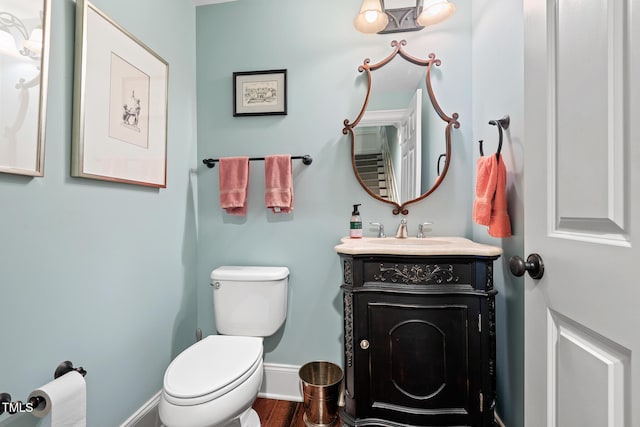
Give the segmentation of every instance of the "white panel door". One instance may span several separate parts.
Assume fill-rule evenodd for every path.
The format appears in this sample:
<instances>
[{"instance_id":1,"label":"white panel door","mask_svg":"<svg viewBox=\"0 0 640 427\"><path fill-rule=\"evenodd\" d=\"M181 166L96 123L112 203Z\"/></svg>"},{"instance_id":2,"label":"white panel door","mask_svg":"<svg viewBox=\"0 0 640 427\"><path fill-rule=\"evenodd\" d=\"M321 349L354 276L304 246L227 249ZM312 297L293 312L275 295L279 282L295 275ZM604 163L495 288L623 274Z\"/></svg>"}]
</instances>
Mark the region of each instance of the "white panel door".
<instances>
[{"instance_id":1,"label":"white panel door","mask_svg":"<svg viewBox=\"0 0 640 427\"><path fill-rule=\"evenodd\" d=\"M525 0L525 196L525 253L539 253L544 260L545 272L541 280L525 280L525 427L640 427L640 277L637 269L640 265L640 75L639 22L640 0Z\"/></svg>"},{"instance_id":2,"label":"white panel door","mask_svg":"<svg viewBox=\"0 0 640 427\"><path fill-rule=\"evenodd\" d=\"M403 119L401 127L402 134L401 151L402 166L401 171L401 201L407 201L420 196L422 194L421 187L421 155L422 136L421 132L422 96L422 89L417 89L406 111L406 115Z\"/></svg>"}]
</instances>

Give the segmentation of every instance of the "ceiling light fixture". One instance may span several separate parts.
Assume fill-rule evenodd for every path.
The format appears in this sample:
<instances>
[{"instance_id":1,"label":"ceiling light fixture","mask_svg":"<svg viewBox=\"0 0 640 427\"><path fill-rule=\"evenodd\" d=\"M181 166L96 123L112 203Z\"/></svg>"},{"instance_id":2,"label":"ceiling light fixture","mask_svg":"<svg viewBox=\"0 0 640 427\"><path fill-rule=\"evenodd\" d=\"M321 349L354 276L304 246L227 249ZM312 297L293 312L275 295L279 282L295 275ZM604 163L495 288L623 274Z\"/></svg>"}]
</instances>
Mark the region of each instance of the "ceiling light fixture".
<instances>
[{"instance_id":1,"label":"ceiling light fixture","mask_svg":"<svg viewBox=\"0 0 640 427\"><path fill-rule=\"evenodd\" d=\"M456 8L455 4L452 3L447 0L427 0L423 7L423 9L417 19L417 23L422 26L428 26L437 24L447 19L455 12Z\"/></svg>"},{"instance_id":2,"label":"ceiling light fixture","mask_svg":"<svg viewBox=\"0 0 640 427\"><path fill-rule=\"evenodd\" d=\"M447 0L416 0L416 6L387 9L383 0L363 0L359 14L355 18L354 25L357 30L364 33L377 33L381 34L411 31L417 31L422 29L427 26L434 25L445 20L453 14L456 8L454 4Z\"/></svg>"},{"instance_id":3,"label":"ceiling light fixture","mask_svg":"<svg viewBox=\"0 0 640 427\"><path fill-rule=\"evenodd\" d=\"M363 0L359 14L355 17L354 25L358 31L365 33L376 33L384 29L388 24L389 20L387 15L383 10L381 0Z\"/></svg>"}]
</instances>

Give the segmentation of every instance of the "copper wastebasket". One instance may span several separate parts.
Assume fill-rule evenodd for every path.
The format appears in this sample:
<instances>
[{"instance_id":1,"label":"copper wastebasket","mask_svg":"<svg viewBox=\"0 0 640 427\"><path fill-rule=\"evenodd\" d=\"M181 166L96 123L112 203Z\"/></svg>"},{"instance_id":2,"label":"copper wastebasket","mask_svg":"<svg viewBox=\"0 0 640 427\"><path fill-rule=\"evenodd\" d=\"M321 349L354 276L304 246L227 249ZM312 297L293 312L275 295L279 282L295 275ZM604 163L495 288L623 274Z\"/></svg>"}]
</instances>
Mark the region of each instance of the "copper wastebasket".
<instances>
[{"instance_id":1,"label":"copper wastebasket","mask_svg":"<svg viewBox=\"0 0 640 427\"><path fill-rule=\"evenodd\" d=\"M339 366L329 362L321 361L314 361L303 365L299 370L299 375L302 387L304 414L304 421L306 426L311 427L322 427L335 426L339 424L339 418L338 413L341 388L343 377L343 371Z\"/></svg>"}]
</instances>

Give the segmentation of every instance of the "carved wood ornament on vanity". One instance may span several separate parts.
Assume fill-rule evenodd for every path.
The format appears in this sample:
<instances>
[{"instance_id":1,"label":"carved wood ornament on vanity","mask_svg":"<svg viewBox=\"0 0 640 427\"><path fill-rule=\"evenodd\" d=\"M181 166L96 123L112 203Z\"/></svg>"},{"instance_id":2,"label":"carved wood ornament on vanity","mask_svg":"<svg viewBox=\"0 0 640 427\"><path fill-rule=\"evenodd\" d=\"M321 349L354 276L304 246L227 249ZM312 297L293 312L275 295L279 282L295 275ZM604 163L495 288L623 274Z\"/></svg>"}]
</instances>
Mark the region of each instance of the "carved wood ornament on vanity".
<instances>
[{"instance_id":1,"label":"carved wood ornament on vanity","mask_svg":"<svg viewBox=\"0 0 640 427\"><path fill-rule=\"evenodd\" d=\"M398 266L398 264L388 265L380 263L380 270L378 275L374 275L374 279L383 282L389 280L394 283L400 282L407 284L440 284L455 283L460 279L456 276L452 265L445 266L437 265L421 265L419 264Z\"/></svg>"},{"instance_id":2,"label":"carved wood ornament on vanity","mask_svg":"<svg viewBox=\"0 0 640 427\"><path fill-rule=\"evenodd\" d=\"M350 134L351 144L351 157L354 174L360 184L371 197L394 206L393 215L408 215L407 205L424 199L436 190L446 175L450 164L451 154L451 127L459 129L458 113L453 113L451 117L444 113L434 94L431 82L431 71L433 66L440 66L441 62L434 53L430 53L427 59L417 58L407 53L403 48L407 44L406 40L393 40L390 45L394 49L390 55L375 64L370 64L370 59L366 58L362 65L357 68L359 72L365 71L367 76L367 93L361 111L354 121L344 120L343 134ZM444 167L431 188L416 198L398 202L382 198L369 189L360 176L356 167L355 154L355 135L353 130L360 122L366 112L371 93L372 81L371 71L379 69L394 59L397 55L416 65L426 67L426 86L429 98L434 109L440 118L446 123L445 132L446 155Z\"/></svg>"}]
</instances>

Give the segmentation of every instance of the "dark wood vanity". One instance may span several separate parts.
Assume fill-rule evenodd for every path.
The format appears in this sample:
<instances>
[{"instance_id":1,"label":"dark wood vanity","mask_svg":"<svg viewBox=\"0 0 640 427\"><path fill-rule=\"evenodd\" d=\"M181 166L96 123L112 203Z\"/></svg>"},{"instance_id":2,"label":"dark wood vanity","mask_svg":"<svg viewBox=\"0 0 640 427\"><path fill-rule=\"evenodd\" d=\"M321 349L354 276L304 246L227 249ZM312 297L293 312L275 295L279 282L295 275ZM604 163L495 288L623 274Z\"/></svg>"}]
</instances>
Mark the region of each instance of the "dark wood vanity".
<instances>
[{"instance_id":1,"label":"dark wood vanity","mask_svg":"<svg viewBox=\"0 0 640 427\"><path fill-rule=\"evenodd\" d=\"M493 426L495 399L495 291L493 285L493 261L500 256L501 249L462 240L487 249L484 254L422 255L368 253L366 249L351 250L344 244L337 247L343 271L344 332L345 406L341 414L343 426Z\"/></svg>"}]
</instances>

